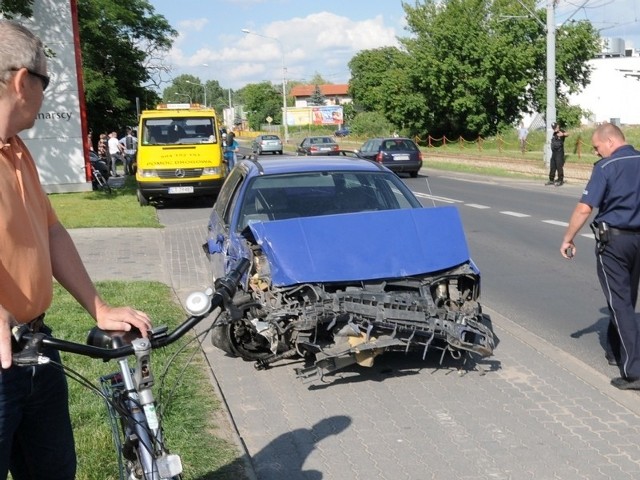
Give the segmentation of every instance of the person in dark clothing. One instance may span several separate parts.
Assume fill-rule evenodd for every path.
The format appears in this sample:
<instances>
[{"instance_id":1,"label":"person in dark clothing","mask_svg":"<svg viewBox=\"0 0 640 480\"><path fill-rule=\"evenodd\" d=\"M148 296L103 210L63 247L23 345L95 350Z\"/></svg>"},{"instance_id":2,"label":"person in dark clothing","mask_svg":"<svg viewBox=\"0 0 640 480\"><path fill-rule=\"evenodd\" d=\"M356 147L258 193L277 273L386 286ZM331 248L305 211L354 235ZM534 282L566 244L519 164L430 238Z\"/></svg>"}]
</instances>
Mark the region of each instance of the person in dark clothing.
<instances>
[{"instance_id":1,"label":"person in dark clothing","mask_svg":"<svg viewBox=\"0 0 640 480\"><path fill-rule=\"evenodd\" d=\"M550 161L549 181L544 185L550 185L561 186L564 182L564 171L563 169L565 161L564 143L565 139L569 134L562 129L558 123L553 123L552 126L553 132L551 140L551 151L552 153ZM557 180L555 179L557 171Z\"/></svg>"},{"instance_id":2,"label":"person in dark clothing","mask_svg":"<svg viewBox=\"0 0 640 480\"><path fill-rule=\"evenodd\" d=\"M640 390L640 331L635 311L640 281L640 152L626 143L624 135L616 125L604 124L596 129L592 137L592 144L596 154L602 158L595 164L589 181L572 215L560 248L563 258L571 258L576 252L574 238L590 216L593 209L599 208L592 225L597 242L596 247L597 273L611 316L612 325L608 328L609 341L612 355L620 354L619 365L622 376L612 379L611 384L617 388L625 390Z\"/></svg>"}]
</instances>

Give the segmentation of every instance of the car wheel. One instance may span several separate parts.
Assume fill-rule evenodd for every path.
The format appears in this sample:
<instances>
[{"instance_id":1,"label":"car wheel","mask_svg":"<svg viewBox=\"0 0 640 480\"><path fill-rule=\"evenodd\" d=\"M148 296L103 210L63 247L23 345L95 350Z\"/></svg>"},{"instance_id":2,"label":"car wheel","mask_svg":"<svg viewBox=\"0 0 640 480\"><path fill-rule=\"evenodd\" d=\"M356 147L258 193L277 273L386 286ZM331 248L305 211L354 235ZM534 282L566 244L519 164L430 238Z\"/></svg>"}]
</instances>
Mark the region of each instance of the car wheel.
<instances>
[{"instance_id":1,"label":"car wheel","mask_svg":"<svg viewBox=\"0 0 640 480\"><path fill-rule=\"evenodd\" d=\"M420 172L417 171L413 171L409 173L411 178L416 178L418 177L418 173Z\"/></svg>"},{"instance_id":2,"label":"car wheel","mask_svg":"<svg viewBox=\"0 0 640 480\"><path fill-rule=\"evenodd\" d=\"M238 320L232 321L215 328L211 336L211 340L213 345L235 356L238 356L248 361L252 361L263 360L273 356L270 343L264 336L258 333L253 325L244 318ZM246 310L255 314L260 309L256 307L251 307ZM250 313L245 312L243 316L248 317Z\"/></svg>"},{"instance_id":3,"label":"car wheel","mask_svg":"<svg viewBox=\"0 0 640 480\"><path fill-rule=\"evenodd\" d=\"M140 206L148 206L149 204L149 200L144 195L139 188L138 190L137 188L137 193L136 191L138 201L139 201Z\"/></svg>"}]
</instances>

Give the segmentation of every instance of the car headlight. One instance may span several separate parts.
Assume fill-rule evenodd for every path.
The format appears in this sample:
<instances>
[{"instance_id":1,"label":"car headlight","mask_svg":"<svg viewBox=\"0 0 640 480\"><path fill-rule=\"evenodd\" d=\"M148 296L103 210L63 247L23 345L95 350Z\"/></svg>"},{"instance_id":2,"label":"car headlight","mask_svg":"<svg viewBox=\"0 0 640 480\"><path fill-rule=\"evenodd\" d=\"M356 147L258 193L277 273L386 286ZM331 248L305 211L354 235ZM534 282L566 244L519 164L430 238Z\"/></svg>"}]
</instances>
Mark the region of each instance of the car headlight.
<instances>
[{"instance_id":1,"label":"car headlight","mask_svg":"<svg viewBox=\"0 0 640 480\"><path fill-rule=\"evenodd\" d=\"M221 167L204 167L202 173L204 175L219 175L223 172L222 171Z\"/></svg>"},{"instance_id":2,"label":"car headlight","mask_svg":"<svg viewBox=\"0 0 640 480\"><path fill-rule=\"evenodd\" d=\"M158 175L156 170L154 169L138 169L137 172L139 176L144 178L157 177Z\"/></svg>"}]
</instances>

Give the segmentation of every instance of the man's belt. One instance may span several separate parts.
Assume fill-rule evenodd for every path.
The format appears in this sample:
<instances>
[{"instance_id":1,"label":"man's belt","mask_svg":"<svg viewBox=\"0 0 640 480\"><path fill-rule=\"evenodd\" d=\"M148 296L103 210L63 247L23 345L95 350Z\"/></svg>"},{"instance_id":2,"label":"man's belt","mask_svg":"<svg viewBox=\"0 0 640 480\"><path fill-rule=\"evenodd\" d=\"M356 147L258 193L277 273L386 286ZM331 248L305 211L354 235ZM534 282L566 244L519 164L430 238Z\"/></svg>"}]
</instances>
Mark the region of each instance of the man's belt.
<instances>
[{"instance_id":1,"label":"man's belt","mask_svg":"<svg viewBox=\"0 0 640 480\"><path fill-rule=\"evenodd\" d=\"M30 321L26 323L27 327L28 327L30 332L33 333L38 333L41 331L44 326L44 321L45 315L44 313Z\"/></svg>"}]
</instances>

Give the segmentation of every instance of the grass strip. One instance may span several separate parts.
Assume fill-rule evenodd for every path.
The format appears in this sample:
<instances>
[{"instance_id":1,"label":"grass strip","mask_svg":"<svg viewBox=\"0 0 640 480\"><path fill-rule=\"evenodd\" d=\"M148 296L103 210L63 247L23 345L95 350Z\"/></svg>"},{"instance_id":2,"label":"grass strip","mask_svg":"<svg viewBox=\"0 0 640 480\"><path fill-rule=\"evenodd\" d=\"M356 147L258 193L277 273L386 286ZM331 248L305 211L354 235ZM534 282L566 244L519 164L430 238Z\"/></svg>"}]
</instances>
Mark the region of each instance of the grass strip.
<instances>
[{"instance_id":1,"label":"grass strip","mask_svg":"<svg viewBox=\"0 0 640 480\"><path fill-rule=\"evenodd\" d=\"M152 362L155 379L154 393L157 401L174 391L169 404L162 404L165 439L172 453L178 453L182 459L185 479L237 480L243 478L242 464L235 444L223 438L216 424L220 419L221 406L210 382L206 364L196 343L190 345L173 359L164 382L164 394L160 398L161 377L170 358L184 342L179 342L171 346L153 351ZM71 413L75 434L79 466L76 480L118 480L117 461L105 404L101 399L73 380L69 380ZM187 314L174 302L171 291L166 285L156 282L123 282L110 281L96 283L105 300L114 305L130 305L148 313L156 325L167 325L171 328L183 321ZM47 314L47 324L53 328L56 337L83 343L94 322L69 294L56 283L53 304ZM63 363L96 384L100 376L116 371L117 366L114 361L106 362L72 354L63 354ZM188 333L186 340L194 337Z\"/></svg>"}]
</instances>

